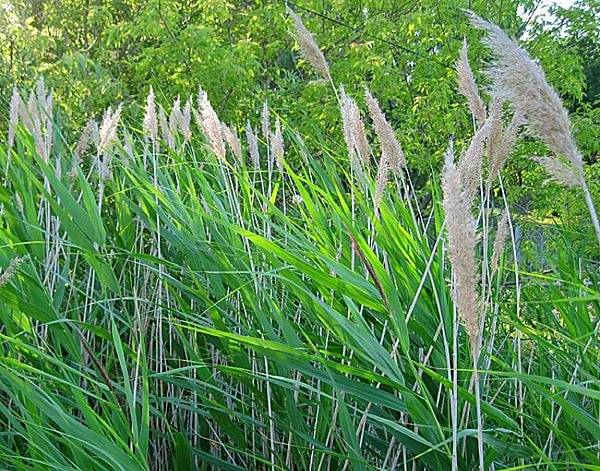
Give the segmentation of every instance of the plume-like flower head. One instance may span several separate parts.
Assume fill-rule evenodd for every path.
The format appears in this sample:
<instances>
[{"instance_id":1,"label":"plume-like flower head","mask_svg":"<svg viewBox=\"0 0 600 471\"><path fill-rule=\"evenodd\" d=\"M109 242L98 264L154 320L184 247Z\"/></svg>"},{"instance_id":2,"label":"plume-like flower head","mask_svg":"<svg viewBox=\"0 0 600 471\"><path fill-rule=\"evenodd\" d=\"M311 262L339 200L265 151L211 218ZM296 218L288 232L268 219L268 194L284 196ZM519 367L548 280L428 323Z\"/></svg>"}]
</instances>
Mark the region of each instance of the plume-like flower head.
<instances>
[{"instance_id":1,"label":"plume-like flower head","mask_svg":"<svg viewBox=\"0 0 600 471\"><path fill-rule=\"evenodd\" d=\"M451 144L446 153L442 180L443 194L443 206L445 214L448 242L448 253L453 272L453 298L461 321L464 325L469 336L473 351L477 352L479 348L479 331L480 309L477 289L479 278L477 262L475 257L477 240L476 227L475 221L471 213L471 202L463 189L462 180L454 162L454 153L453 148Z\"/></svg>"},{"instance_id":2,"label":"plume-like flower head","mask_svg":"<svg viewBox=\"0 0 600 471\"><path fill-rule=\"evenodd\" d=\"M500 257L503 251L506 239L509 233L509 213L505 210L502 215L498 223L496 234L493 245L493 252L491 262L491 271L492 275L497 271Z\"/></svg>"},{"instance_id":3,"label":"plume-like flower head","mask_svg":"<svg viewBox=\"0 0 600 471\"><path fill-rule=\"evenodd\" d=\"M280 120L276 118L275 127L275 131L271 135L270 144L271 142L271 154L275 160L280 170L283 170L284 154L284 144Z\"/></svg>"},{"instance_id":4,"label":"plume-like flower head","mask_svg":"<svg viewBox=\"0 0 600 471\"><path fill-rule=\"evenodd\" d=\"M191 141L191 115L192 103L191 99L188 99L185 104L183 110L181 114L180 129L185 143Z\"/></svg>"},{"instance_id":5,"label":"plume-like flower head","mask_svg":"<svg viewBox=\"0 0 600 471\"><path fill-rule=\"evenodd\" d=\"M23 263L24 259L23 257L17 257L12 259L8 266L3 270L0 271L0 287L4 286L5 284L9 282L16 272L19 266Z\"/></svg>"},{"instance_id":6,"label":"plume-like flower head","mask_svg":"<svg viewBox=\"0 0 600 471\"><path fill-rule=\"evenodd\" d=\"M490 145L488 150L489 158L489 169L488 180L490 181L494 179L498 176L511 153L517 140L519 133L519 129L523 121L523 117L520 111L516 110L513 114L511 121L495 139L490 138Z\"/></svg>"},{"instance_id":7,"label":"plume-like flower head","mask_svg":"<svg viewBox=\"0 0 600 471\"><path fill-rule=\"evenodd\" d=\"M9 148L13 148L16 130L18 124L19 116L19 112L23 105L21 97L15 85L13 88L10 104L9 113L8 138L8 142Z\"/></svg>"},{"instance_id":8,"label":"plume-like flower head","mask_svg":"<svg viewBox=\"0 0 600 471\"><path fill-rule=\"evenodd\" d=\"M106 153L116 141L117 137L117 131L122 111L122 106L120 103L116 110L113 112L111 107L107 108L104 114L103 119L99 128L99 132L98 149L99 153Z\"/></svg>"},{"instance_id":9,"label":"plume-like flower head","mask_svg":"<svg viewBox=\"0 0 600 471\"><path fill-rule=\"evenodd\" d=\"M246 126L246 137L248 144L248 148L251 160L255 169L258 169L260 166L260 157L258 145L258 140L256 135L249 121L247 121Z\"/></svg>"},{"instance_id":10,"label":"plume-like flower head","mask_svg":"<svg viewBox=\"0 0 600 471\"><path fill-rule=\"evenodd\" d=\"M330 74L329 67L325 58L312 33L306 28L298 15L288 8L288 13L294 22L295 32L295 37L299 44L301 50L304 57L323 78L330 79Z\"/></svg>"},{"instance_id":11,"label":"plume-like flower head","mask_svg":"<svg viewBox=\"0 0 600 471\"><path fill-rule=\"evenodd\" d=\"M209 100L206 92L200 88L198 95L199 123L215 155L224 161L226 152L221 123Z\"/></svg>"},{"instance_id":12,"label":"plume-like flower head","mask_svg":"<svg viewBox=\"0 0 600 471\"><path fill-rule=\"evenodd\" d=\"M152 87L150 87L150 90L146 100L146 104L144 117L143 124L143 130L146 135L152 140L152 142L156 143L158 136L158 126L156 108L155 99L155 95Z\"/></svg>"},{"instance_id":13,"label":"plume-like flower head","mask_svg":"<svg viewBox=\"0 0 600 471\"><path fill-rule=\"evenodd\" d=\"M241 144L238 136L236 132L230 128L230 127L223 123L222 128L223 136L229 147L234 156L239 160L242 158L242 153Z\"/></svg>"},{"instance_id":14,"label":"plume-like flower head","mask_svg":"<svg viewBox=\"0 0 600 471\"><path fill-rule=\"evenodd\" d=\"M486 111L484 103L480 96L468 59L468 46L465 38L459 55L459 59L457 63L458 79L458 90L467 100L471 112L479 125L482 125L486 117Z\"/></svg>"},{"instance_id":15,"label":"plume-like flower head","mask_svg":"<svg viewBox=\"0 0 600 471\"><path fill-rule=\"evenodd\" d=\"M175 148L175 137L165 112L162 106L159 106L158 115L158 119L160 126L161 133L162 139L166 142L168 147L172 150L176 149Z\"/></svg>"},{"instance_id":16,"label":"plume-like flower head","mask_svg":"<svg viewBox=\"0 0 600 471\"><path fill-rule=\"evenodd\" d=\"M356 103L351 97L347 95L342 85L340 91L341 114L342 114L344 134L350 157L353 168L360 174L362 173L362 164L367 162L370 158L370 150L365 131L364 124L361 118L359 109Z\"/></svg>"},{"instance_id":17,"label":"plume-like flower head","mask_svg":"<svg viewBox=\"0 0 600 471\"><path fill-rule=\"evenodd\" d=\"M388 162L390 169L398 171L406 166L406 160L402 148L395 135L394 131L382 111L376 98L375 99L367 88L365 94L366 103L372 120L374 129L379 139L381 147L382 155Z\"/></svg>"},{"instance_id":18,"label":"plume-like flower head","mask_svg":"<svg viewBox=\"0 0 600 471\"><path fill-rule=\"evenodd\" d=\"M497 26L469 12L471 23L486 32L485 42L494 53L495 59L488 72L492 80L493 93L498 96L511 102L515 108L522 111L530 127L546 144L557 158L550 168L562 172L575 174L583 187L583 160L574 140L568 113L556 91L548 84L544 72L538 64L502 30ZM560 160L560 156L566 158L569 164Z\"/></svg>"},{"instance_id":19,"label":"plume-like flower head","mask_svg":"<svg viewBox=\"0 0 600 471\"><path fill-rule=\"evenodd\" d=\"M458 166L458 170L461 180L463 189L468 199L472 199L480 182L482 174L482 167L485 144L490 134L494 122L496 118L491 114L484 122L482 126L477 129L466 150L461 156Z\"/></svg>"}]
</instances>

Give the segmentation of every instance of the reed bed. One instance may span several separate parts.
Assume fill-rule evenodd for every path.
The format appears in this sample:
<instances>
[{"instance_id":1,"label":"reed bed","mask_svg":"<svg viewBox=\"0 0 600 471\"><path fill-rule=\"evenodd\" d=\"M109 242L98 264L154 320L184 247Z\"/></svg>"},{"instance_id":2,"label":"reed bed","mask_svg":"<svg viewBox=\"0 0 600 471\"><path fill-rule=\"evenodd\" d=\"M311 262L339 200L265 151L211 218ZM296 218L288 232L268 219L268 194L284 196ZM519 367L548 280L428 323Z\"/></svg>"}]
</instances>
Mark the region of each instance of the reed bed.
<instances>
[{"instance_id":1,"label":"reed bed","mask_svg":"<svg viewBox=\"0 0 600 471\"><path fill-rule=\"evenodd\" d=\"M266 469L330 470L363 469L596 469L600 464L599 315L598 266L571 251L569 230L551 230L557 250L547 255L552 267L521 266L521 223L509 204L501 172L521 134L532 128L554 154L542 162L553 176L556 168L582 193L596 221L582 159L571 136L567 113L531 58L496 27L472 15L473 24L485 30L498 61L491 64L491 97L482 95L469 65L467 45L457 55L457 88L473 114L474 129L463 147L450 140L442 169L432 171L428 184L415 189L402 147L402 130L393 130L376 98L367 89L364 101L336 84L323 53L298 16L290 13L303 57L329 84L340 105L340 123L347 149L312 141L310 147L265 103L260 124L249 122L242 128L222 123L203 89L170 105L158 103L152 89L143 105L143 122L131 121L120 104L75 134L55 116L52 93L42 83L29 95L14 88L8 131L0 147L2 169L0 275L0 464L3 469L117 470Z\"/></svg>"}]
</instances>

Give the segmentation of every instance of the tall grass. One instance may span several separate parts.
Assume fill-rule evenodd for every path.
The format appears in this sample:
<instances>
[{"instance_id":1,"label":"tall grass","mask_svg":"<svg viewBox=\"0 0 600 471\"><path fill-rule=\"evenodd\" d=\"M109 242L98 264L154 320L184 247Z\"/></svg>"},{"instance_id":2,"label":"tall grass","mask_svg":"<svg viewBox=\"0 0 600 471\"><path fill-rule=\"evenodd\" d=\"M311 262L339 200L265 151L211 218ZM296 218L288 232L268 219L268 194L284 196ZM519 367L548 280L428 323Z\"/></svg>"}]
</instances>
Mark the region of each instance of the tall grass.
<instances>
[{"instance_id":1,"label":"tall grass","mask_svg":"<svg viewBox=\"0 0 600 471\"><path fill-rule=\"evenodd\" d=\"M310 146L265 107L261 126L247 125L248 142L238 148L235 128L221 124L204 91L193 104L197 126L187 133L185 114L176 101L172 121L150 92L143 123L121 122L120 107L83 131L88 144L71 144L67 126L52 117L46 90L29 107L25 107L0 150L4 179L0 193L1 215L0 286L0 462L5 469L159 469L532 469L595 469L600 463L600 392L598 386L598 272L592 263L569 251L569 231L554 231L557 251L547 254L552 270L520 266L521 247L501 176L485 174L484 156L507 156L509 150L495 151L493 135L514 135L514 120L505 126L492 110L478 109L474 134L454 168L458 190L444 184L447 197L457 198L461 211L453 215L443 200L440 174L433 172L427 186L414 190L404 158L384 180L371 153L386 166L401 149L372 95L366 95L381 146L356 140L360 111L356 101L344 92L339 101L355 116L346 129L350 149L330 148L324 141ZM472 224L472 245L466 245L477 306L465 304L455 280L465 277L455 252L462 224ZM43 126L28 126L32 111ZM508 246L494 240L497 227ZM465 318L465 309L474 309L475 318Z\"/></svg>"}]
</instances>

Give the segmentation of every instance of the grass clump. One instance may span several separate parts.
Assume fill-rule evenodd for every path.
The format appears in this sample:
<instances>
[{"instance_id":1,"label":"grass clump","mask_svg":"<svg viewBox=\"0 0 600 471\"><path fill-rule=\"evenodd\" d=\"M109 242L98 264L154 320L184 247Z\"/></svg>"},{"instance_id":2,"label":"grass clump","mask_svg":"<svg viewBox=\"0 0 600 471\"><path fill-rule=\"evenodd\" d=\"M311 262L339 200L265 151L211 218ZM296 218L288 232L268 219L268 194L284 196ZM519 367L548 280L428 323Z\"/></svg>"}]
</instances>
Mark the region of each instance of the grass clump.
<instances>
[{"instance_id":1,"label":"grass clump","mask_svg":"<svg viewBox=\"0 0 600 471\"><path fill-rule=\"evenodd\" d=\"M0 163L5 170L1 198L0 305L0 462L5 469L526 469L578 469L599 464L598 309L600 305L597 266L569 251L569 231L554 231L558 251L548 254L551 270L520 266L519 222L508 203L497 158L508 158L522 119L518 106L510 118L495 96L487 107L472 79L467 93L477 128L456 164L452 143L441 176L433 170L427 186L414 188L401 145L375 98L367 91L366 100L380 146L370 142L358 103L335 85L312 34L298 29L307 58L326 73L339 100L348 150L332 149L322 142L309 151L301 138L265 105L260 126L247 123L243 145L235 127L223 124L202 89L193 104L174 103L169 118L150 89L143 123L123 122L120 106L84 128L79 144L71 145L50 107L52 95L40 86L28 107L17 91L8 140L0 151ZM459 70L468 76L465 48Z\"/></svg>"}]
</instances>

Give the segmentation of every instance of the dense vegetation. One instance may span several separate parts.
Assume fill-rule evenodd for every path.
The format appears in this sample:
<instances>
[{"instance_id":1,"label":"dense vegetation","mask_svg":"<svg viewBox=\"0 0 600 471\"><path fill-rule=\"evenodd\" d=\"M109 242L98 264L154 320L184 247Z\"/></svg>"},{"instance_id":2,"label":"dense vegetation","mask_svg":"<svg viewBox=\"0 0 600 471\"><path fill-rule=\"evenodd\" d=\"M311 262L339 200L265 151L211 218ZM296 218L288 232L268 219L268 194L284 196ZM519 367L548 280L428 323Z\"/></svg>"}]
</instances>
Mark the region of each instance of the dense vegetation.
<instances>
[{"instance_id":1,"label":"dense vegetation","mask_svg":"<svg viewBox=\"0 0 600 471\"><path fill-rule=\"evenodd\" d=\"M546 91L544 78L517 75L538 70L522 58L523 71L496 60L496 75L476 74L476 82L489 84L489 96L474 84L467 58L492 57L456 1L390 8L388 2L337 0L295 8L322 44L328 64L299 20L290 21L284 6L270 2L149 2L13 2L5 6L2 59L11 73L4 76L7 130L0 138L0 235L0 467L4 469L158 469L597 469L600 465L599 312L599 245L592 222L599 191L598 65L600 61L598 2L590 1L560 12L552 25L523 20L532 5L505 2L484 14L514 33L528 31L528 51L541 62L571 112L578 147L569 147L571 135L561 131L562 105L536 116L545 95L531 91L525 104L518 88Z\"/></svg>"},{"instance_id":2,"label":"dense vegetation","mask_svg":"<svg viewBox=\"0 0 600 471\"><path fill-rule=\"evenodd\" d=\"M13 0L5 3L0 19L0 94L8 105L13 85L31 89L42 75L54 93L64 120L72 124L71 142L89 118L98 117L106 107L122 102L129 105L124 114L140 120L140 107L151 86L164 103L193 95L199 84L207 91L221 119L243 126L247 118L257 122L264 100L303 136L314 153L325 140L332 148L342 145L337 103L325 82L317 80L304 61L297 61L298 47L289 35L284 3L269 0L235 1L110 0L98 1L64 0L60 2ZM505 0L498 2L461 0L406 2L390 6L388 0L331 0L294 3L331 63L333 77L353 94L361 94L365 85L377 96L394 127L399 131L418 186L426 184L432 166L438 166L450 135L463 140L471 128L470 116L457 95L454 65L463 37L468 40L475 71L479 71L487 54L478 41L479 33L468 26L461 12L466 7L487 17L516 37L526 37L528 50L539 60L571 112L575 131L587 163L596 180L600 174L597 164L600 151L600 74L600 5L598 0L582 0L569 10L557 9L553 20L536 14L537 1ZM544 187L544 176L527 158L511 161L506 173L512 205L541 224L557 219L582 231L574 242L589 256L593 235L581 227L587 211L579 200ZM522 140L518 152L522 156L544 155L545 150L529 140Z\"/></svg>"}]
</instances>

